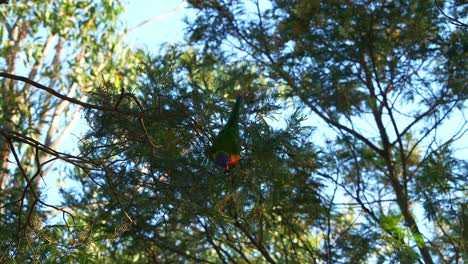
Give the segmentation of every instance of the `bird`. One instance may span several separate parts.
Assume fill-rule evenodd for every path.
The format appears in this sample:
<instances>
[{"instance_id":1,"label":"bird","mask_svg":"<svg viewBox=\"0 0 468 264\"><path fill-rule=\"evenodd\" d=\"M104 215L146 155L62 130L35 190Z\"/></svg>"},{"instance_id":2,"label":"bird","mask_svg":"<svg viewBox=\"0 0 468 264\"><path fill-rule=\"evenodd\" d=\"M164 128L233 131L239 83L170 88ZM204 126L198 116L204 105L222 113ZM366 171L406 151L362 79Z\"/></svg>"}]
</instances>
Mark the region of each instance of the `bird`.
<instances>
[{"instance_id":1,"label":"bird","mask_svg":"<svg viewBox=\"0 0 468 264\"><path fill-rule=\"evenodd\" d=\"M228 171L240 161L241 143L239 131L239 121L241 98L242 97L238 96L236 102L233 107L229 118L226 124L220 131L216 137L214 137L210 153L210 157L214 162L214 163Z\"/></svg>"}]
</instances>

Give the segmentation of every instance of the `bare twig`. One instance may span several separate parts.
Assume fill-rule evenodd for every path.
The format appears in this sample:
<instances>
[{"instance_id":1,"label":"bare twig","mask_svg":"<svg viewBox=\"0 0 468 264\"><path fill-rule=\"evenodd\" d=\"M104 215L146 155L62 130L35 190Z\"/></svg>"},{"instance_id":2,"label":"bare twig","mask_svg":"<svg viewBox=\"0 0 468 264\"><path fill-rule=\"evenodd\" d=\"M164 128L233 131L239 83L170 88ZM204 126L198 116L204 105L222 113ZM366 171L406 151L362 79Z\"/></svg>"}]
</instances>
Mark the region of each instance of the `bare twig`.
<instances>
[{"instance_id":1,"label":"bare twig","mask_svg":"<svg viewBox=\"0 0 468 264\"><path fill-rule=\"evenodd\" d=\"M468 26L468 24L466 24L458 20L453 18L448 15L443 11L442 7L437 4L437 0L434 0L434 3L437 8L441 14L447 18L448 18L450 23L456 26L464 27L467 28Z\"/></svg>"},{"instance_id":2,"label":"bare twig","mask_svg":"<svg viewBox=\"0 0 468 264\"><path fill-rule=\"evenodd\" d=\"M126 34L132 33L134 31L146 25L147 24L151 23L164 18L182 9L183 4L187 1L186 0L182 0L176 7L171 10L159 15L153 17L142 22L134 27L131 28L127 30Z\"/></svg>"}]
</instances>

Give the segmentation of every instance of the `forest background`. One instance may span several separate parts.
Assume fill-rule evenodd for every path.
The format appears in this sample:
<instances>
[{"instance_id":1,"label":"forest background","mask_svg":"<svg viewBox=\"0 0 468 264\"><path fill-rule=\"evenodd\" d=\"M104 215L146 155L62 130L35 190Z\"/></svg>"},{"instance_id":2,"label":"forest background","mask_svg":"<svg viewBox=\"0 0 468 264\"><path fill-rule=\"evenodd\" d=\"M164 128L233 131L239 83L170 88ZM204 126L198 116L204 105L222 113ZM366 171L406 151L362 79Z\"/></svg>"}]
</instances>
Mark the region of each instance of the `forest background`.
<instances>
[{"instance_id":1,"label":"forest background","mask_svg":"<svg viewBox=\"0 0 468 264\"><path fill-rule=\"evenodd\" d=\"M399 1L219 0L171 2L170 8L163 8L155 2L140 2L143 6L111 0L15 1L0 6L0 262L168 263L462 263L466 255L466 195L467 155L466 116L467 55L466 16L468 5L460 1ZM242 161L227 173L207 159L212 139L222 126L237 95L242 97L241 117ZM125 8L136 13L127 22ZM172 20L187 15L184 24Z\"/></svg>"}]
</instances>

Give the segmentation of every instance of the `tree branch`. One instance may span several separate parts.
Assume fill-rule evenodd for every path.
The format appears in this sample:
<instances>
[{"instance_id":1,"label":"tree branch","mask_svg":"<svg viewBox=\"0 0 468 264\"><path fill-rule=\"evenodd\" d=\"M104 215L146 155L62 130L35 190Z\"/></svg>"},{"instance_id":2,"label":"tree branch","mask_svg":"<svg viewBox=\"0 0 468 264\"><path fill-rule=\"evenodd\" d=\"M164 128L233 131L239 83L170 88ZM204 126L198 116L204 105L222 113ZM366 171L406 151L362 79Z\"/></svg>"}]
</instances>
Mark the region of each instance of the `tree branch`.
<instances>
[{"instance_id":1,"label":"tree branch","mask_svg":"<svg viewBox=\"0 0 468 264\"><path fill-rule=\"evenodd\" d=\"M155 115L147 115L146 112L129 111L125 110L117 109L115 107L111 107L87 103L74 98L63 95L48 87L29 79L29 78L3 72L0 72L0 77L3 77L24 82L30 84L35 87L43 90L49 93L58 98L83 107L87 109L91 109L103 111L114 112L140 117L148 117L155 118ZM155 119L162 120L168 120L174 118L183 118L186 116L180 115L176 115L171 115L159 116ZM127 94L130 96L135 96L132 94Z\"/></svg>"},{"instance_id":2,"label":"tree branch","mask_svg":"<svg viewBox=\"0 0 468 264\"><path fill-rule=\"evenodd\" d=\"M158 15L146 20L135 26L134 27L127 30L126 34L129 34L138 29L146 25L147 24L151 23L164 18L182 9L183 4L187 1L186 0L182 0L176 7L171 10L160 15Z\"/></svg>"}]
</instances>

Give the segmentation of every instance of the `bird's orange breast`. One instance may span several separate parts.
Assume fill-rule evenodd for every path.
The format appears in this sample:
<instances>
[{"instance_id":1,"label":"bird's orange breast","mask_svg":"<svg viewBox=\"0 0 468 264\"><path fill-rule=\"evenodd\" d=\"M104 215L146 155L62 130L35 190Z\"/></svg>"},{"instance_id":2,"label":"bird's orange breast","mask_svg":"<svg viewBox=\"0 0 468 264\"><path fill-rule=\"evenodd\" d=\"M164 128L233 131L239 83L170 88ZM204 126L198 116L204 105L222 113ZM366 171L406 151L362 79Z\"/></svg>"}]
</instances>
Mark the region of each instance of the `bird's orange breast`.
<instances>
[{"instance_id":1,"label":"bird's orange breast","mask_svg":"<svg viewBox=\"0 0 468 264\"><path fill-rule=\"evenodd\" d=\"M229 158L229 162L228 164L225 168L226 171L230 170L230 169L240 161L240 155L230 155Z\"/></svg>"}]
</instances>

